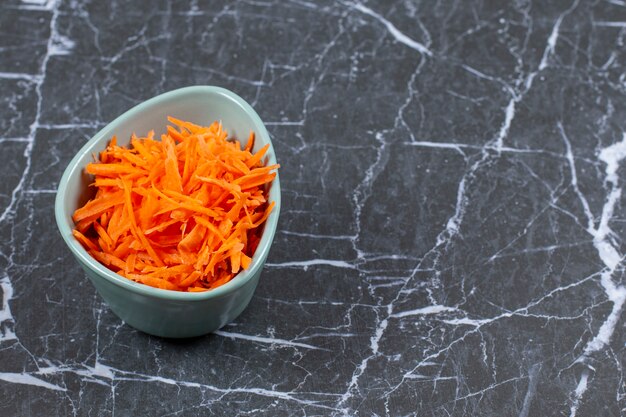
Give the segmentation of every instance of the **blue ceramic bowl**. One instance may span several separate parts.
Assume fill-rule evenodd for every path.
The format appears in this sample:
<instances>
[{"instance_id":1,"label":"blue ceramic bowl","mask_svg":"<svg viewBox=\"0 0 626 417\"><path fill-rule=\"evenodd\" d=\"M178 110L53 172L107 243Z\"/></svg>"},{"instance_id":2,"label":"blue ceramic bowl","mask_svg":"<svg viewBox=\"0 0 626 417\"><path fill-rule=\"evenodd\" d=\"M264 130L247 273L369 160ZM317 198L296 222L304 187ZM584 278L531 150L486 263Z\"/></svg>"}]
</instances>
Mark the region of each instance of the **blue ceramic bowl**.
<instances>
[{"instance_id":1,"label":"blue ceramic bowl","mask_svg":"<svg viewBox=\"0 0 626 417\"><path fill-rule=\"evenodd\" d=\"M261 240L248 269L241 272L229 282L208 292L190 293L158 289L128 280L105 267L90 256L72 235L73 224L72 213L89 198L88 184L92 180L84 171L85 165L92 161L92 155L104 149L113 135L117 136L119 145L128 145L132 132L142 136L154 128L157 138L166 131L167 115L202 125L208 125L216 120L220 120L229 134L245 142L250 131L256 132L253 152L270 143L266 163L275 165L276 161L274 150L268 133L260 118L250 105L237 95L223 88L208 86L193 86L165 93L139 104L116 119L100 131L83 146L67 167L60 181L55 203L55 217L60 232L66 244L98 291L114 313L128 324L144 332L158 336L176 338L199 336L216 330L235 319L248 305L256 288L264 264L274 237L281 205L280 184L278 174L269 189L269 200L277 204L265 224Z\"/></svg>"}]
</instances>

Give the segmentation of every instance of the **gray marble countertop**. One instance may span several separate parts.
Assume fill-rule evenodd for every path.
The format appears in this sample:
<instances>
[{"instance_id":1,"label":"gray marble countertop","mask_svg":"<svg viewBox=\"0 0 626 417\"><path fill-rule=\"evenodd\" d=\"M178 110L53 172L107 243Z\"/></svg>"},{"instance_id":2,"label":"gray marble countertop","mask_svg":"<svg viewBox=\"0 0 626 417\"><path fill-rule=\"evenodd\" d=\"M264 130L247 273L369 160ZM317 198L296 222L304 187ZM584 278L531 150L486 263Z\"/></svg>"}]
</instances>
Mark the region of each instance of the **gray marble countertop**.
<instances>
[{"instance_id":1,"label":"gray marble countertop","mask_svg":"<svg viewBox=\"0 0 626 417\"><path fill-rule=\"evenodd\" d=\"M274 416L616 416L626 414L625 356L626 150L626 3L622 0L485 2L456 1L352 2L265 1L209 2L191 0L154 2L9 0L0 3L0 415L181 416L245 415ZM133 105L167 90L201 84L228 87L249 101L268 125L282 169L283 208L275 242L254 298L245 313L212 336L173 342L146 335L122 323L99 297L61 240L54 223L53 204L60 176L75 152L100 128Z\"/></svg>"}]
</instances>

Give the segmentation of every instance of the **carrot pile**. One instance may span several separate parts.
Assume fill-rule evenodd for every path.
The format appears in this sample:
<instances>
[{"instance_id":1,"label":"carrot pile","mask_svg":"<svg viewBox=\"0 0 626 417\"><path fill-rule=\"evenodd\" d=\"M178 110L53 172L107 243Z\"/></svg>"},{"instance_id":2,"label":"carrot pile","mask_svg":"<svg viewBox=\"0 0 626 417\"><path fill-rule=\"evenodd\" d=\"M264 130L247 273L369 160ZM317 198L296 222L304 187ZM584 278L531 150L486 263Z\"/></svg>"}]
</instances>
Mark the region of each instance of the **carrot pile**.
<instances>
[{"instance_id":1,"label":"carrot pile","mask_svg":"<svg viewBox=\"0 0 626 417\"><path fill-rule=\"evenodd\" d=\"M168 121L178 128L169 126L160 141L154 140L152 131L144 138L132 136L129 148L118 146L115 136L99 156L99 161L86 165L86 172L94 176L95 197L74 212L74 236L94 258L115 272L133 281L164 289L182 291L204 291L220 286L231 280L240 270L248 267L260 239L260 228L274 207L274 203L267 203L266 186L275 178L278 165L264 165L262 160L269 145L252 154L255 134L251 133L245 148L236 140L227 140L228 134L218 122L205 127L169 117Z\"/></svg>"}]
</instances>

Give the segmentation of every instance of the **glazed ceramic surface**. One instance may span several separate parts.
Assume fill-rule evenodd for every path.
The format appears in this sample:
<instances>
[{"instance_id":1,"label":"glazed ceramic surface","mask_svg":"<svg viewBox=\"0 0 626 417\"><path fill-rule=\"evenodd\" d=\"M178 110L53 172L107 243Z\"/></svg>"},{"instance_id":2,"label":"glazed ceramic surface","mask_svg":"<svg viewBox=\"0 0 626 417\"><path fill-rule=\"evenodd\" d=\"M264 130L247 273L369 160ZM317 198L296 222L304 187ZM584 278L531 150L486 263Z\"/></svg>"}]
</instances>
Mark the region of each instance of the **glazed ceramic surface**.
<instances>
[{"instance_id":1,"label":"glazed ceramic surface","mask_svg":"<svg viewBox=\"0 0 626 417\"><path fill-rule=\"evenodd\" d=\"M73 222L70 215L89 198L89 183L92 179L84 173L85 165L93 161L93 155L104 149L114 134L118 139L118 145L127 146L133 133L144 135L154 129L157 138L165 132L167 115L201 125L208 125L219 119L230 136L245 142L251 130L256 136L253 152L271 141L264 125L252 107L237 95L223 88L207 86L193 86L162 94L143 103L126 112L96 134L77 154L69 164L60 182L55 205L56 220L62 237L102 297L108 304L114 313L131 326L150 334L174 338L200 336L211 332L234 320L247 306L256 287L273 239L280 210L280 183L278 177L274 180L269 191L269 201L274 201L276 206L265 224L262 238L249 268L239 274L228 283L211 291L199 293L187 293L158 289L134 282L118 275L93 259L72 235ZM271 146L267 154L266 163L276 164L275 152Z\"/></svg>"}]
</instances>

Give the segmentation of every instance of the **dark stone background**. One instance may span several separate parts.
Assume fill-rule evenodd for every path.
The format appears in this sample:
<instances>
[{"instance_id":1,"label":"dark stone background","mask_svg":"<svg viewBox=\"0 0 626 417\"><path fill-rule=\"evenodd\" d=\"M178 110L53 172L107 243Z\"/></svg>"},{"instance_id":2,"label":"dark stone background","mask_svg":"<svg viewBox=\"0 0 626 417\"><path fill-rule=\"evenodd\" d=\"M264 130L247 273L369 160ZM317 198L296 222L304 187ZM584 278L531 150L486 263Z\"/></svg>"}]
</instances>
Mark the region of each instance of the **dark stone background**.
<instances>
[{"instance_id":1,"label":"dark stone background","mask_svg":"<svg viewBox=\"0 0 626 417\"><path fill-rule=\"evenodd\" d=\"M626 144L626 3L622 1L487 1L323 2L291 1L157 2L8 0L0 4L0 286L0 415L259 415L272 416L317 415L522 416L616 416L626 413L624 303L625 168ZM235 91L254 106L270 130L281 166L283 209L276 239L256 295L248 309L233 323L213 335L186 341L161 340L138 332L116 319L85 278L57 233L53 212L56 186L67 163L89 137L125 110L159 93L193 84L219 85Z\"/></svg>"}]
</instances>

